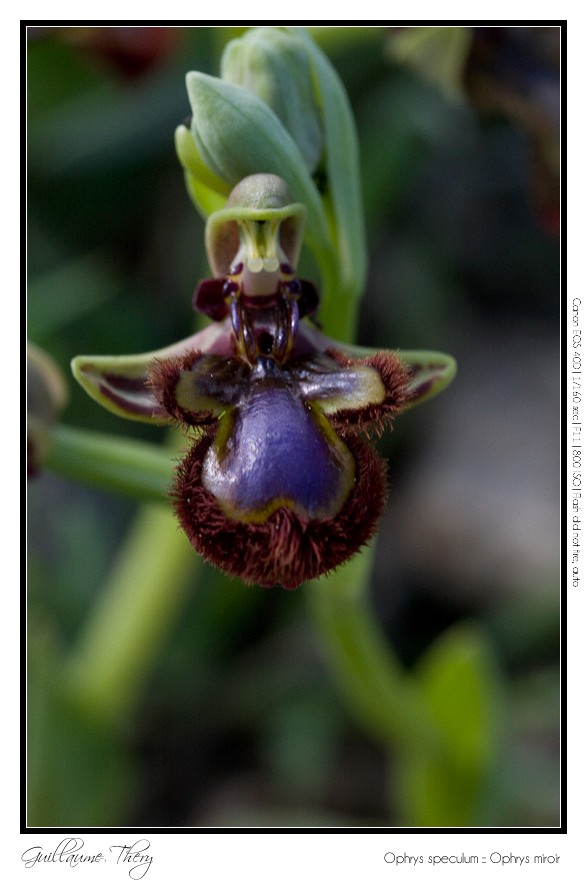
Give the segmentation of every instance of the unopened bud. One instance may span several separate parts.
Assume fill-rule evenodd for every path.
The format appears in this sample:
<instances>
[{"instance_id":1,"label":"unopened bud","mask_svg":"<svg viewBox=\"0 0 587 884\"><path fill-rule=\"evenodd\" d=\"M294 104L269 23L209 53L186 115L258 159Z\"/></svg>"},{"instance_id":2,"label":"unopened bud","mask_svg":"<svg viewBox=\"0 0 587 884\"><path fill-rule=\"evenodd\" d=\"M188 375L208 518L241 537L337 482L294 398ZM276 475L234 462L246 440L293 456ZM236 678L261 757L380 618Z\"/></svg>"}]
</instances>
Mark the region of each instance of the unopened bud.
<instances>
[{"instance_id":1,"label":"unopened bud","mask_svg":"<svg viewBox=\"0 0 587 884\"><path fill-rule=\"evenodd\" d=\"M270 107L296 142L309 169L313 173L318 166L322 155L324 143L320 109L318 105L311 64L306 42L295 34L287 33L280 28L261 27L250 30L242 37L227 44L222 57L221 76L228 82L243 86L253 92Z\"/></svg>"}]
</instances>

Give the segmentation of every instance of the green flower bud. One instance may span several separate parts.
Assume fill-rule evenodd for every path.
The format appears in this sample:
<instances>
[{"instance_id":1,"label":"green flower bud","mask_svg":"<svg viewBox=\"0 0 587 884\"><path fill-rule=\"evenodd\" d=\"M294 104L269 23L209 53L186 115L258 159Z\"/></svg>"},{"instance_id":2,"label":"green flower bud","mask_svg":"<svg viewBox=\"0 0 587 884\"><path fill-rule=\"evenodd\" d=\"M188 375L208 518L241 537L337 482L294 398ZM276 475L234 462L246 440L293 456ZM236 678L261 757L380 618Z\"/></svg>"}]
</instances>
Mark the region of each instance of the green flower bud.
<instances>
[{"instance_id":1,"label":"green flower bud","mask_svg":"<svg viewBox=\"0 0 587 884\"><path fill-rule=\"evenodd\" d=\"M253 92L271 108L296 142L310 171L315 173L322 155L324 142L321 111L314 88L314 75L305 41L297 35L288 33L279 28L262 27L250 30L241 38L228 43L222 56L221 75L225 81L243 86Z\"/></svg>"}]
</instances>

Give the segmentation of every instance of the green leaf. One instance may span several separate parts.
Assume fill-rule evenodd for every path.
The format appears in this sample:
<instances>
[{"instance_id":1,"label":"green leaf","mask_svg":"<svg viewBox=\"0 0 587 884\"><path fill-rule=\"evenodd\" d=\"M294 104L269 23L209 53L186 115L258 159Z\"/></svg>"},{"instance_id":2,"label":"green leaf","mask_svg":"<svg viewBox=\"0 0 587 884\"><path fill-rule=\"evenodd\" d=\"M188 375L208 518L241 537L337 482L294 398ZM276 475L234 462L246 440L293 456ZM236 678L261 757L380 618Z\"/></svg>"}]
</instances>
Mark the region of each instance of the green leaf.
<instances>
[{"instance_id":1,"label":"green leaf","mask_svg":"<svg viewBox=\"0 0 587 884\"><path fill-rule=\"evenodd\" d=\"M486 766L492 751L492 739L496 724L493 708L498 697L492 651L479 628L475 625L461 624L445 632L420 660L415 674L423 689L425 699L435 720L441 728L452 758L465 773L474 774Z\"/></svg>"},{"instance_id":2,"label":"green leaf","mask_svg":"<svg viewBox=\"0 0 587 884\"><path fill-rule=\"evenodd\" d=\"M403 746L398 761L398 776L400 791L411 824L425 826L450 826L482 825L484 821L486 790L489 785L499 743L501 695L492 651L480 630L474 625L460 624L443 634L421 659L413 676L421 692L421 696L441 741L442 752L428 751L424 745Z\"/></svg>"}]
</instances>

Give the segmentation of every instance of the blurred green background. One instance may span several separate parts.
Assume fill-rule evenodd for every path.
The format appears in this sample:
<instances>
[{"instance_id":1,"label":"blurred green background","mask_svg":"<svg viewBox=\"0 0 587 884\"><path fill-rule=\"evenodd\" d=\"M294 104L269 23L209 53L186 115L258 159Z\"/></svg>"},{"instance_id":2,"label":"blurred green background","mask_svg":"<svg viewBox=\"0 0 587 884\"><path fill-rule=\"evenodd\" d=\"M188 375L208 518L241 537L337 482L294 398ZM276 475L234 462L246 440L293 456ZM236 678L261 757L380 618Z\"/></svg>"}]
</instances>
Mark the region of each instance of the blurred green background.
<instances>
[{"instance_id":1,"label":"blurred green background","mask_svg":"<svg viewBox=\"0 0 587 884\"><path fill-rule=\"evenodd\" d=\"M559 825L559 246L557 233L558 33L556 28L469 28L457 76L441 77L446 50L421 54L404 50L407 28L310 28L347 86L359 132L370 260L369 280L362 307L359 344L392 348L444 350L456 356L460 371L453 385L430 404L404 416L378 446L390 462L390 500L377 538L371 596L379 625L409 670L438 635L454 624L476 622L489 638L501 676L506 713L495 790L499 797L493 823L505 828ZM208 566L186 567L181 595L137 697L112 727L54 694L53 675L79 639L133 522L138 503L42 472L29 483L28 520L29 701L28 824L34 826L397 826L394 759L351 715L328 670L302 591L262 590L226 582ZM190 298L198 280L208 275L201 221L189 201L173 145L174 127L190 113L183 77L189 69L217 74L223 45L239 30L228 27L28 28L28 338L52 356L69 380L69 362L74 355L151 351L188 335L195 325ZM71 380L63 423L161 444L164 430L120 420L99 407Z\"/></svg>"}]
</instances>

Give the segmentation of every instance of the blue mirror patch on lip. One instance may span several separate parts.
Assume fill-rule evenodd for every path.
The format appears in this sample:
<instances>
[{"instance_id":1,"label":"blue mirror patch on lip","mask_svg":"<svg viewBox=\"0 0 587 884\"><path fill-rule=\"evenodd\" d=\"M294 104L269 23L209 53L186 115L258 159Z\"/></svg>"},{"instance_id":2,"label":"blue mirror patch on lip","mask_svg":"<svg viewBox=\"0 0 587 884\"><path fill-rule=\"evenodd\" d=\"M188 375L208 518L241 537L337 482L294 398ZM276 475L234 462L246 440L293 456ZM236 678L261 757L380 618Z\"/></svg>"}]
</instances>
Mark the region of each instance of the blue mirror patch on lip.
<instances>
[{"instance_id":1,"label":"blue mirror patch on lip","mask_svg":"<svg viewBox=\"0 0 587 884\"><path fill-rule=\"evenodd\" d=\"M347 447L316 409L306 403L283 381L262 379L252 383L248 395L238 407L221 418L217 436L204 461L202 479L204 487L214 495L229 516L247 521L263 520L278 507L284 505L306 518L331 518L340 510L353 483L355 470L353 457Z\"/></svg>"}]
</instances>

